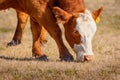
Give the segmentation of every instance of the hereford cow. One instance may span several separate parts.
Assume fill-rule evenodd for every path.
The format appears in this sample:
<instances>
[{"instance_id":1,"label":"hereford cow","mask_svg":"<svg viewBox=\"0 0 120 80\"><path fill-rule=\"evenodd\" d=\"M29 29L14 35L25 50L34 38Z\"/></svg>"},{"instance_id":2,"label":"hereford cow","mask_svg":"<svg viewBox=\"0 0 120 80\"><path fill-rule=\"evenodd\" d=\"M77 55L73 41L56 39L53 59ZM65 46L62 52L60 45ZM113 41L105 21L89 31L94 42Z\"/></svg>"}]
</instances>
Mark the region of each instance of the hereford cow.
<instances>
[{"instance_id":1,"label":"hereford cow","mask_svg":"<svg viewBox=\"0 0 120 80\"><path fill-rule=\"evenodd\" d=\"M96 31L96 26L95 21L96 19L99 15L102 9L103 8L101 8L97 10L92 13L89 10L85 9L84 2L83 0L0 0L0 8L10 8L10 7L15 9L26 13L30 15L31 28L33 37L33 46L32 51L35 57L40 60L47 60L47 56L41 51L39 43L40 43L40 38L42 27L43 26L54 39L56 42L58 46L60 55L60 59L66 61L73 61L73 57L72 56L67 49L63 42L61 34L61 31L59 27L57 23L60 23L61 23L64 25L65 29L65 35L66 39L70 45L76 53L77 58L78 62L80 60L84 61L85 60L90 60L93 58L92 45L92 39ZM57 22L56 24L56 20Z\"/></svg>"}]
</instances>

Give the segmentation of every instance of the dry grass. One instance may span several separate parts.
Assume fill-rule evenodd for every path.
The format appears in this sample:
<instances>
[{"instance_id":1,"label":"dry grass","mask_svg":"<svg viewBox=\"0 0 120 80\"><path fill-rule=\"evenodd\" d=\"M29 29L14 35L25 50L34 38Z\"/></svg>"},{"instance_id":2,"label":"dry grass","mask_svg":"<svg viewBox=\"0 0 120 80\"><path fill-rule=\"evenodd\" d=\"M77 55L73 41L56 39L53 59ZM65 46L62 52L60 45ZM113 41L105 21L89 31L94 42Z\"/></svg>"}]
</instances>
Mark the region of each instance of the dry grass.
<instances>
[{"instance_id":1,"label":"dry grass","mask_svg":"<svg viewBox=\"0 0 120 80\"><path fill-rule=\"evenodd\" d=\"M31 56L31 52L32 40L31 33L29 27L29 22L27 27L26 28L24 37L21 45L13 47L6 48L6 43L12 38L15 28L16 24L16 20L15 11L11 9L11 10L7 12L1 11L0 14L0 64L0 80L119 80L120 78L120 12L119 7L120 1L118 0L85 0L86 2L86 6L90 8L92 10L96 9L100 6L104 6L104 10L101 16L101 21L98 25L98 29L93 41L93 47L95 55L95 59L91 62L87 62L83 63L79 62L80 63L74 62L69 62L71 63L63 62L59 62L58 54L58 50L56 45L54 41L51 37L48 37L48 43L44 45L42 50L47 54L50 61L48 62L43 62L35 61ZM68 47L71 52L72 50Z\"/></svg>"}]
</instances>

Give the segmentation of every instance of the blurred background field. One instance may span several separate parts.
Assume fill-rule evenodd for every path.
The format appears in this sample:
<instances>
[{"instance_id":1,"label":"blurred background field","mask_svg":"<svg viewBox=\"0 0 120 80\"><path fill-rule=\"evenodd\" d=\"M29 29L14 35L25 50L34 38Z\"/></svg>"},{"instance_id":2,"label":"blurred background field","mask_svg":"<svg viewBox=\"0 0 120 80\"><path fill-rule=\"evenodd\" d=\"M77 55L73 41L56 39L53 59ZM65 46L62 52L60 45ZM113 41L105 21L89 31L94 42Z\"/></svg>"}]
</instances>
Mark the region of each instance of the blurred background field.
<instances>
[{"instance_id":1,"label":"blurred background field","mask_svg":"<svg viewBox=\"0 0 120 80\"><path fill-rule=\"evenodd\" d=\"M6 48L6 44L11 40L15 30L17 22L16 15L15 11L12 9L7 10L9 11L0 11L0 80L119 80L120 78L120 0L85 0L85 3L86 7L92 11L99 8L101 6L103 6L104 10L100 16L101 20L99 24L97 24L97 31L93 41L93 50L95 54L95 58L93 61L89 62L80 63L74 62L59 62L59 57L58 50L56 44L52 38L49 35L47 40L48 40L47 44L43 45L42 48L43 52L47 54L47 55L50 60L49 62L45 62L35 61L32 57L32 51L31 53L32 45L32 36L31 34L29 22L28 23L26 29L25 27L25 32L22 40L22 44L15 46ZM75 59L75 55L69 46L66 44L74 57Z\"/></svg>"}]
</instances>

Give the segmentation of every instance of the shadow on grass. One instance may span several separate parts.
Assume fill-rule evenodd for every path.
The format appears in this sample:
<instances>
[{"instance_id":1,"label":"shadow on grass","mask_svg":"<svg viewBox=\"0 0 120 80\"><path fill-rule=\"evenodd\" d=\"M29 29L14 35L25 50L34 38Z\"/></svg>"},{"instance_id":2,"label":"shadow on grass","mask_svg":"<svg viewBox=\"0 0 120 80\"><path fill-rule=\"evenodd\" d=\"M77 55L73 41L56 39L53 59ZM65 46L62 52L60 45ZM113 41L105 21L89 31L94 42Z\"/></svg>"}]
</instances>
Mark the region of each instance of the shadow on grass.
<instances>
[{"instance_id":1,"label":"shadow on grass","mask_svg":"<svg viewBox=\"0 0 120 80\"><path fill-rule=\"evenodd\" d=\"M14 60L19 61L34 61L47 62L76 62L77 64L77 61L76 60L72 61L66 61L56 60L52 60L48 59L47 61L37 59L33 57L27 58L18 58L5 56L0 56L0 60L1 59L12 61ZM83 63L82 61L81 63ZM87 61L86 60L86 62L87 62Z\"/></svg>"},{"instance_id":2,"label":"shadow on grass","mask_svg":"<svg viewBox=\"0 0 120 80\"><path fill-rule=\"evenodd\" d=\"M5 56L1 55L3 56L0 56L0 60L1 59L12 61L14 60L17 61L34 61L47 62L63 62L59 60L54 61L56 60L48 60L50 59L46 60L42 60L32 57L28 58L24 57L26 58L18 58Z\"/></svg>"},{"instance_id":3,"label":"shadow on grass","mask_svg":"<svg viewBox=\"0 0 120 80\"><path fill-rule=\"evenodd\" d=\"M36 59L31 57L32 58L20 58L10 57L4 56L0 56L0 59L10 60L23 61L40 61Z\"/></svg>"}]
</instances>

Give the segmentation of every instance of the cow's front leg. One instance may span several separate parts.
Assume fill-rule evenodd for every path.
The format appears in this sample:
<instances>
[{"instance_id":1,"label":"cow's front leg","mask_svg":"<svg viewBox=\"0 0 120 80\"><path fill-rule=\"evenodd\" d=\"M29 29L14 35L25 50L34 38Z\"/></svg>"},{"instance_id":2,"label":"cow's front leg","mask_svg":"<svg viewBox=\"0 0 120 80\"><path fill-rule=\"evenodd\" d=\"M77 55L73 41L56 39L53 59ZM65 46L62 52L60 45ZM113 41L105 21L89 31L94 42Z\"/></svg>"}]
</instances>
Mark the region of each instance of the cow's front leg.
<instances>
[{"instance_id":1,"label":"cow's front leg","mask_svg":"<svg viewBox=\"0 0 120 80\"><path fill-rule=\"evenodd\" d=\"M28 19L28 15L25 13L18 11L17 12L17 19L18 19L17 23L17 27L14 35L12 40L6 44L8 45L6 46L13 46L17 45L21 43L21 41L24 31L24 29L26 25Z\"/></svg>"},{"instance_id":2,"label":"cow's front leg","mask_svg":"<svg viewBox=\"0 0 120 80\"><path fill-rule=\"evenodd\" d=\"M57 26L49 26L51 27L47 27L48 32L49 32L52 37L53 39L54 37L54 41L55 40L57 44L59 49L60 57L61 61L69 61L67 62L72 61L73 61L73 59L72 55L71 55L66 47L63 42L62 37L61 31L59 27Z\"/></svg>"},{"instance_id":3,"label":"cow's front leg","mask_svg":"<svg viewBox=\"0 0 120 80\"><path fill-rule=\"evenodd\" d=\"M45 28L52 37L56 42L58 46L59 50L60 56L61 61L73 61L73 56L71 55L66 47L63 42L62 38L62 34L60 29L55 20L50 12L47 14L43 14L46 16L40 20L39 19L40 23L42 23L43 24Z\"/></svg>"},{"instance_id":4,"label":"cow's front leg","mask_svg":"<svg viewBox=\"0 0 120 80\"><path fill-rule=\"evenodd\" d=\"M41 61L47 61L48 60L46 55L41 51L41 46L40 41L41 43L41 36L40 38L41 34L41 33L43 29L43 27L38 24L38 23L31 19L30 18L31 28L33 38L33 42L32 51L34 57L35 55L35 58Z\"/></svg>"}]
</instances>

